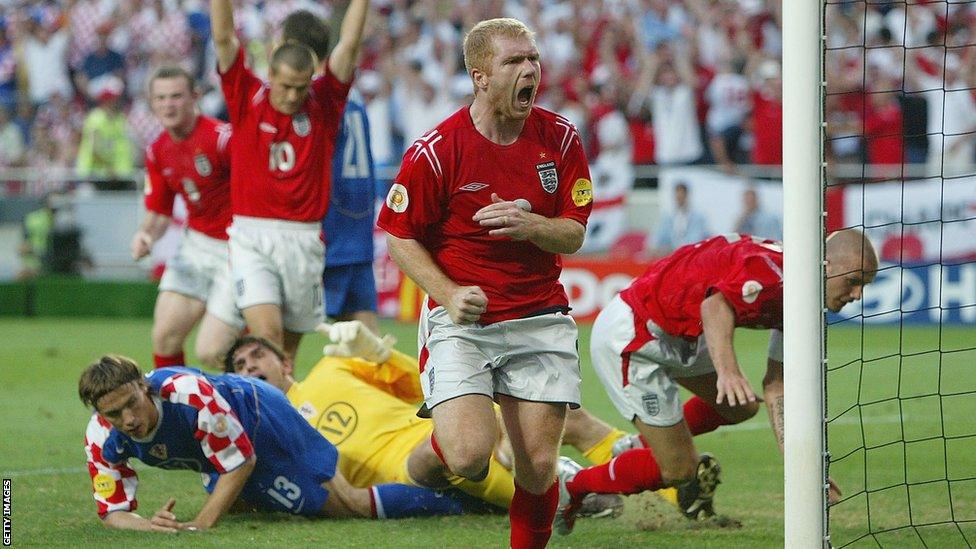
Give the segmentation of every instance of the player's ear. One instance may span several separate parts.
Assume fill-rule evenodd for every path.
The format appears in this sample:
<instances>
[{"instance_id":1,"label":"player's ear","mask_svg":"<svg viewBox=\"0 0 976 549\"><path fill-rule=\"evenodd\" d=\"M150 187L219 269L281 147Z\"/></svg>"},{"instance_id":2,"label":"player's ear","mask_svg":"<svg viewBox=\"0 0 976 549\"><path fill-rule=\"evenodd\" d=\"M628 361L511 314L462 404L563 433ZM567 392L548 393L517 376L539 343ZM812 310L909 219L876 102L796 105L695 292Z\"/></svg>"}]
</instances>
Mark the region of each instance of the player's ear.
<instances>
[{"instance_id":1,"label":"player's ear","mask_svg":"<svg viewBox=\"0 0 976 549\"><path fill-rule=\"evenodd\" d=\"M471 76L474 82L476 88L483 91L487 90L488 84L488 75L486 72L479 69L472 69Z\"/></svg>"},{"instance_id":2,"label":"player's ear","mask_svg":"<svg viewBox=\"0 0 976 549\"><path fill-rule=\"evenodd\" d=\"M283 372L287 375L292 375L293 371L293 363L291 359L286 359L282 361L283 367Z\"/></svg>"}]
</instances>

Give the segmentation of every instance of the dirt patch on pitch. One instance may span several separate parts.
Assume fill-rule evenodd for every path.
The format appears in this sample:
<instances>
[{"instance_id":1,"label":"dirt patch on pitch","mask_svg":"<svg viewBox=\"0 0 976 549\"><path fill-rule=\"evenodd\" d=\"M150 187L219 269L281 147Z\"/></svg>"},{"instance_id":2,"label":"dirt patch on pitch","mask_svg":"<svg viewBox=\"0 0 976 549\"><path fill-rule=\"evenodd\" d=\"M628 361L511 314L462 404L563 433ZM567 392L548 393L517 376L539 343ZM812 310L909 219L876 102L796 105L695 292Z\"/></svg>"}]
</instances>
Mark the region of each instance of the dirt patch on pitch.
<instances>
[{"instance_id":1,"label":"dirt patch on pitch","mask_svg":"<svg viewBox=\"0 0 976 549\"><path fill-rule=\"evenodd\" d=\"M653 493L644 493L625 497L625 507L622 519L632 522L637 530L644 531L716 530L733 529L741 529L743 525L741 521L731 516L720 514L702 521L693 521L686 518L670 503Z\"/></svg>"}]
</instances>

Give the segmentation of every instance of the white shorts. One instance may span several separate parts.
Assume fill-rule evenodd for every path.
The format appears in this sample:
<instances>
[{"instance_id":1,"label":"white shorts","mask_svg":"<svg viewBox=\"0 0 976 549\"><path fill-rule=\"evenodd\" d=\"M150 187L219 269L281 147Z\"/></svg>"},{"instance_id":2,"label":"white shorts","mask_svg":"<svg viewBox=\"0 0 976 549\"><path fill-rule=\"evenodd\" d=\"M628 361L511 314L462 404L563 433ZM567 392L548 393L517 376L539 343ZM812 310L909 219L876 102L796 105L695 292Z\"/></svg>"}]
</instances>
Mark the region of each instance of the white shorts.
<instances>
[{"instance_id":1,"label":"white shorts","mask_svg":"<svg viewBox=\"0 0 976 549\"><path fill-rule=\"evenodd\" d=\"M322 274L324 263L325 246L321 238L321 225L317 223L305 223L240 216L234 216L233 225L229 227L231 268L235 289L237 307L241 309L263 304L273 304L281 306L284 330L298 333L314 332L314 327L324 319L323 304Z\"/></svg>"},{"instance_id":2,"label":"white shorts","mask_svg":"<svg viewBox=\"0 0 976 549\"><path fill-rule=\"evenodd\" d=\"M657 326L649 321L646 327L636 327L632 309L617 295L603 310L595 321L591 335L590 353L594 368L614 405L628 421L636 417L647 425L665 427L677 424L683 417L682 404L678 385L673 378L694 377L715 372L703 335L693 342L666 334Z\"/></svg>"},{"instance_id":3,"label":"white shorts","mask_svg":"<svg viewBox=\"0 0 976 549\"><path fill-rule=\"evenodd\" d=\"M206 303L208 312L230 325L240 328L244 326L243 320L233 300L233 289L229 280L228 245L226 241L213 238L194 230L187 229L184 233L178 253L169 260L159 285L159 291L174 292Z\"/></svg>"},{"instance_id":4,"label":"white shorts","mask_svg":"<svg viewBox=\"0 0 976 549\"><path fill-rule=\"evenodd\" d=\"M579 407L581 378L577 348L578 330L572 317L562 313L552 313L526 318L503 321L488 325L459 325L452 322L445 308L439 306L430 311L425 300L419 327L419 343L422 350L421 374L420 379L427 407L432 409L439 403L467 394L482 394L492 398L498 393L529 401L567 403L574 409Z\"/></svg>"}]
</instances>

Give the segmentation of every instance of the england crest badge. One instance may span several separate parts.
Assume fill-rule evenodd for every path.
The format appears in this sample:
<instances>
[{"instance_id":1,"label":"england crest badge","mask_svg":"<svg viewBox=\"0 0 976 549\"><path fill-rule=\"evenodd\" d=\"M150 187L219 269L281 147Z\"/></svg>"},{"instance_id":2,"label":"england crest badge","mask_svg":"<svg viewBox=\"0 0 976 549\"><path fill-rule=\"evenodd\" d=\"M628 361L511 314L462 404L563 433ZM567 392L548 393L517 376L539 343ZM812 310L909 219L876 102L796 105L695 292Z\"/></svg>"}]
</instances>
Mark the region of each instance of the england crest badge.
<instances>
[{"instance_id":1,"label":"england crest badge","mask_svg":"<svg viewBox=\"0 0 976 549\"><path fill-rule=\"evenodd\" d=\"M198 154L194 156L194 164L197 172L200 176L205 177L211 175L212 171L212 166L209 160L206 155L202 153L198 153Z\"/></svg>"},{"instance_id":2,"label":"england crest badge","mask_svg":"<svg viewBox=\"0 0 976 549\"><path fill-rule=\"evenodd\" d=\"M558 177L554 160L540 164L537 164L536 167L542 187L548 194L554 194L558 186Z\"/></svg>"},{"instance_id":3,"label":"england crest badge","mask_svg":"<svg viewBox=\"0 0 976 549\"><path fill-rule=\"evenodd\" d=\"M651 416L657 416L660 411L659 395L652 393L642 395L642 404L645 411Z\"/></svg>"},{"instance_id":4,"label":"england crest badge","mask_svg":"<svg viewBox=\"0 0 976 549\"><path fill-rule=\"evenodd\" d=\"M302 137L309 135L311 128L311 124L307 113L301 112L293 116L293 128L296 134Z\"/></svg>"}]
</instances>

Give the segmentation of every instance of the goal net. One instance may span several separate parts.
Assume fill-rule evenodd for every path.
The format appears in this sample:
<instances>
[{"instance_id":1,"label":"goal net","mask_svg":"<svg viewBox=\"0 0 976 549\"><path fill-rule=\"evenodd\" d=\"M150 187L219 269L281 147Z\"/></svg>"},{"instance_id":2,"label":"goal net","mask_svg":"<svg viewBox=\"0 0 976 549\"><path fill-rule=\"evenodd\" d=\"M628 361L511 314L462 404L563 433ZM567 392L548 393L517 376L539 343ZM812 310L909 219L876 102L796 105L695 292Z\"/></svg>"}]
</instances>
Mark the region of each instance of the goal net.
<instances>
[{"instance_id":1,"label":"goal net","mask_svg":"<svg viewBox=\"0 0 976 549\"><path fill-rule=\"evenodd\" d=\"M826 234L835 229L856 227L869 236L881 260L875 281L864 289L863 300L825 317L823 395L824 470L843 492L838 501L826 504L825 540L835 547L973 547L976 543L976 0L832 1L821 3L822 31L822 187Z\"/></svg>"}]
</instances>

